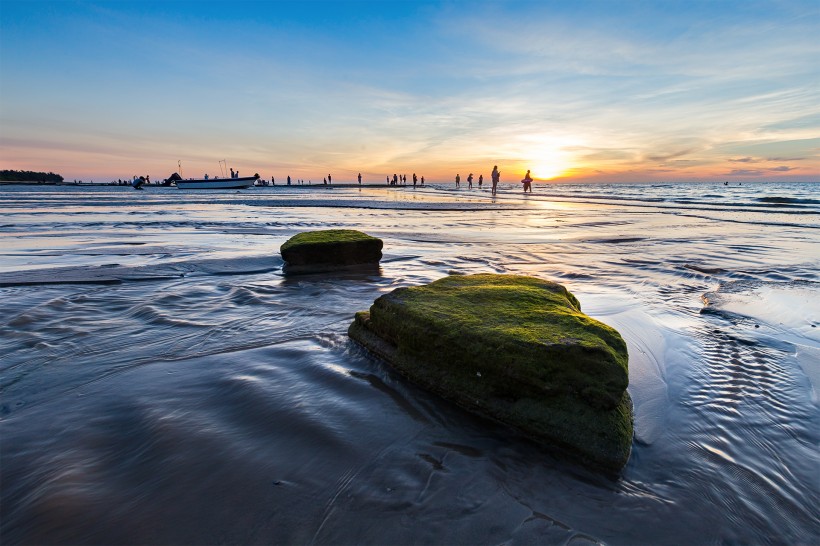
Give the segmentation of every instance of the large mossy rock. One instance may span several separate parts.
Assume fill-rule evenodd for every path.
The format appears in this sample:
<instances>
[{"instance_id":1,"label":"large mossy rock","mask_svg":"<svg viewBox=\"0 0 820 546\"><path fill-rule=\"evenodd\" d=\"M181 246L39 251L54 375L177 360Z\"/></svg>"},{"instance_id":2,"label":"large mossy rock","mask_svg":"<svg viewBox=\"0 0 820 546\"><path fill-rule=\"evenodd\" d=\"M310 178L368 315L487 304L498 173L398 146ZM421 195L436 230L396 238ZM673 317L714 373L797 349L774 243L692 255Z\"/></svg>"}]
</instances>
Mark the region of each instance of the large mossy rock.
<instances>
[{"instance_id":1,"label":"large mossy rock","mask_svg":"<svg viewBox=\"0 0 820 546\"><path fill-rule=\"evenodd\" d=\"M511 275L484 274L446 277L425 286L400 288L376 299L369 312L357 312L348 334L414 382L467 409L515 427L532 438L580 456L598 466L619 471L629 458L632 438L632 402L626 390L628 383L628 358L626 344L616 330L582 313L578 300L561 285L537 278Z\"/></svg>"},{"instance_id":2,"label":"large mossy rock","mask_svg":"<svg viewBox=\"0 0 820 546\"><path fill-rule=\"evenodd\" d=\"M303 273L329 271L342 267L361 265L368 265L377 266L382 256L383 241L359 231L351 230L334 229L299 233L292 237L281 246L280 251L283 259L286 263L285 273Z\"/></svg>"}]
</instances>

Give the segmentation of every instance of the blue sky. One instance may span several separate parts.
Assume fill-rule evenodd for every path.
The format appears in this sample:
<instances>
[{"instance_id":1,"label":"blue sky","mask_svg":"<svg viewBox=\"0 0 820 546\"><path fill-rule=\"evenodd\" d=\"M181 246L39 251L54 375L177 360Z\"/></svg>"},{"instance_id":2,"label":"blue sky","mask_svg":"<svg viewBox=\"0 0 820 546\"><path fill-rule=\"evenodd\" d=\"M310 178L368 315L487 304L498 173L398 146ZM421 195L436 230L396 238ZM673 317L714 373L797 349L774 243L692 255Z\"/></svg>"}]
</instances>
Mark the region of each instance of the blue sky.
<instances>
[{"instance_id":1,"label":"blue sky","mask_svg":"<svg viewBox=\"0 0 820 546\"><path fill-rule=\"evenodd\" d=\"M0 160L3 168L52 170L70 178L123 178L138 174L167 177L181 159L186 177L217 172L220 158L247 174L320 178L331 171L341 180L361 171L367 180L379 181L392 172L427 172L428 178L448 180L456 173L489 171L495 163L505 172L532 171L544 179L619 181L741 179L774 180L820 180L820 5L816 2L390 2L3 2L0 6Z\"/></svg>"}]
</instances>

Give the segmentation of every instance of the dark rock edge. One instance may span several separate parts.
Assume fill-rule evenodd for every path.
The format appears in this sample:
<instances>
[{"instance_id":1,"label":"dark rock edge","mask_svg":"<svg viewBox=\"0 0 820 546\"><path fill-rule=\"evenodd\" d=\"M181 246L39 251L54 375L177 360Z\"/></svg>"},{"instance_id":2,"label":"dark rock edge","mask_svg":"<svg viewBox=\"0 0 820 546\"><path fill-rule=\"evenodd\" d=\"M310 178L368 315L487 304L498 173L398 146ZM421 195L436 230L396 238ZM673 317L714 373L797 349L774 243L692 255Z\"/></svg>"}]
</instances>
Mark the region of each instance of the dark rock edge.
<instances>
[{"instance_id":1,"label":"dark rock edge","mask_svg":"<svg viewBox=\"0 0 820 546\"><path fill-rule=\"evenodd\" d=\"M371 330L369 326L369 312L357 312L348 330L349 337L383 360L392 368L413 383L436 394L470 412L511 427L550 449L567 460L579 460L589 466L608 472L619 473L630 458L633 434L633 403L626 389L617 408L605 412L589 410L588 415L579 417L576 412L562 415L560 411L553 411L552 422L544 422L537 419L528 420L504 419L512 415L516 404L539 404L534 400L527 399L514 402L495 398L483 403L470 396L468 392L447 391L441 387L441 381L423 378L411 371L424 366L429 371L432 367L423 365L418 359L406 356L399 356L398 348ZM628 419L630 430L623 442L615 442L616 449L608 449L604 446L613 445L612 441L608 442L593 430L578 430L575 423L582 418L588 418L600 428L617 429L625 414ZM590 448L584 449L579 448L579 441Z\"/></svg>"}]
</instances>

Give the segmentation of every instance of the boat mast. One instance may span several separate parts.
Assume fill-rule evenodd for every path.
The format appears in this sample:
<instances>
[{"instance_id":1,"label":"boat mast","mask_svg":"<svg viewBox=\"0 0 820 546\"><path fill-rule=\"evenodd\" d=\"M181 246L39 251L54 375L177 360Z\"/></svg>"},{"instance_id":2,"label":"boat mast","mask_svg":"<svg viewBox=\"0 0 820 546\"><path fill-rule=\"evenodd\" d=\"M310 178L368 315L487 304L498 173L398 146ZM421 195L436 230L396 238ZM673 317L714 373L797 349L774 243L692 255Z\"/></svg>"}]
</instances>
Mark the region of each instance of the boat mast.
<instances>
[{"instance_id":1,"label":"boat mast","mask_svg":"<svg viewBox=\"0 0 820 546\"><path fill-rule=\"evenodd\" d=\"M227 177L227 164L225 159L219 161L220 169L223 176L223 177Z\"/></svg>"},{"instance_id":2,"label":"boat mast","mask_svg":"<svg viewBox=\"0 0 820 546\"><path fill-rule=\"evenodd\" d=\"M181 171L182 171L181 166L181 160L178 160L178 173L180 177L182 176Z\"/></svg>"}]
</instances>

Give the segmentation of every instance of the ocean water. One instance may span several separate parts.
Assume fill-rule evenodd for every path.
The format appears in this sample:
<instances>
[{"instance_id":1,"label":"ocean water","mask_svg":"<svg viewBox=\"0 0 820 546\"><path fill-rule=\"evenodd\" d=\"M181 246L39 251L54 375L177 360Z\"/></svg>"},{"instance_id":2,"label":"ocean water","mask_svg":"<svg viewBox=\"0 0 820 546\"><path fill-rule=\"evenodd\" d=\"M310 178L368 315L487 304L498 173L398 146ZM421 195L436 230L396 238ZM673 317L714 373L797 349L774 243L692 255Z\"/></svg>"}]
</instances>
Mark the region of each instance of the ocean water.
<instances>
[{"instance_id":1,"label":"ocean water","mask_svg":"<svg viewBox=\"0 0 820 546\"><path fill-rule=\"evenodd\" d=\"M533 195L522 195L520 185L502 184L499 196L442 183L423 188L277 187L216 191L115 187L0 187L0 541L4 544L455 544L817 544L820 540L820 184L536 185ZM503 426L480 419L410 384L346 338L351 316L387 291L453 274L479 271L536 275L563 283L578 297L585 312L620 330L628 344L636 431L630 460L619 477L603 476L558 458ZM278 248L297 231L328 228L359 228L386 241L379 273L348 272L284 278Z\"/></svg>"}]
</instances>

